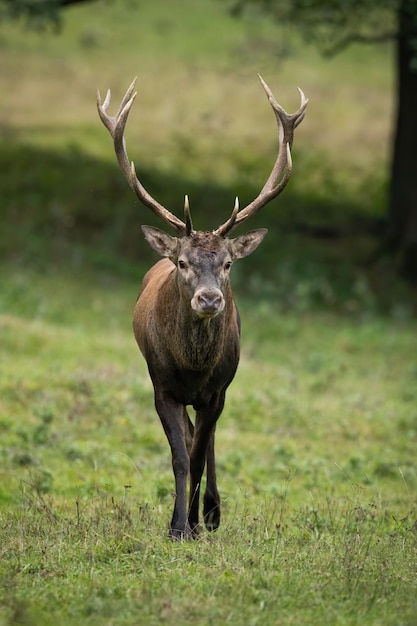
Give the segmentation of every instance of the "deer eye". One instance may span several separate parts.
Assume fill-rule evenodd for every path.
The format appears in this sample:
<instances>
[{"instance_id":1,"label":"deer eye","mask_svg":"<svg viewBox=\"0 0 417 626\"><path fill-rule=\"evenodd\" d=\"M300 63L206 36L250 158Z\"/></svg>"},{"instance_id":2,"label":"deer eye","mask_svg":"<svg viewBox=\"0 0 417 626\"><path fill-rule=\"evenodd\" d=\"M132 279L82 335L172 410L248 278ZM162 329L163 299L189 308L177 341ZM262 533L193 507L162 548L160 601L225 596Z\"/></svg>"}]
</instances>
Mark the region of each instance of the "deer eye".
<instances>
[{"instance_id":1,"label":"deer eye","mask_svg":"<svg viewBox=\"0 0 417 626\"><path fill-rule=\"evenodd\" d=\"M230 269L232 265L232 263L233 262L229 261L225 263L224 268L226 271Z\"/></svg>"},{"instance_id":2,"label":"deer eye","mask_svg":"<svg viewBox=\"0 0 417 626\"><path fill-rule=\"evenodd\" d=\"M186 268L186 264L183 260L179 260L178 262L178 266L180 269L184 269Z\"/></svg>"}]
</instances>

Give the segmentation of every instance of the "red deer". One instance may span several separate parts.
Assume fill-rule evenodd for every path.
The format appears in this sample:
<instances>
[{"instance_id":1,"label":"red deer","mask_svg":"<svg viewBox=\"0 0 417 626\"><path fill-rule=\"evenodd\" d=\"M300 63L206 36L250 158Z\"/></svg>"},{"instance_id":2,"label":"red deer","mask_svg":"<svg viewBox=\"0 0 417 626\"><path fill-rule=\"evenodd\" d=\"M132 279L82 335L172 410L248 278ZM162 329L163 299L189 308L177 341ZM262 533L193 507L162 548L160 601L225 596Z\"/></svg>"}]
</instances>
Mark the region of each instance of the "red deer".
<instances>
[{"instance_id":1,"label":"red deer","mask_svg":"<svg viewBox=\"0 0 417 626\"><path fill-rule=\"evenodd\" d=\"M265 237L266 229L254 230L233 239L228 238L229 233L279 194L288 182L292 170L291 152L294 130L303 119L308 101L300 89L301 106L294 114L287 114L277 102L266 83L259 77L275 115L279 134L278 154L270 176L257 198L240 211L237 198L230 218L213 232L195 231L192 224L188 200L186 195L183 221L159 204L146 190L136 176L134 164L129 162L123 134L128 116L136 95L134 81L127 91L115 116L108 116L107 111L110 101L110 90L103 103L97 91L97 104L100 118L112 136L118 162L130 186L140 200L176 232L177 238L151 226L142 226L145 238L153 249L163 257L145 275L134 313L133 325L135 337L147 364L154 388L155 406L171 448L173 472L175 479L175 504L168 535L173 539L197 537L199 533L199 500L201 479L206 466L206 485L203 504L204 523L208 530L216 530L220 522L220 500L216 479L214 442L216 423L223 409L226 391L234 376L238 365L240 348L240 318L233 298L229 275L233 262L252 253ZM192 406L196 413L194 426L188 415L186 406ZM190 485L187 509L187 483L190 476Z\"/></svg>"}]
</instances>

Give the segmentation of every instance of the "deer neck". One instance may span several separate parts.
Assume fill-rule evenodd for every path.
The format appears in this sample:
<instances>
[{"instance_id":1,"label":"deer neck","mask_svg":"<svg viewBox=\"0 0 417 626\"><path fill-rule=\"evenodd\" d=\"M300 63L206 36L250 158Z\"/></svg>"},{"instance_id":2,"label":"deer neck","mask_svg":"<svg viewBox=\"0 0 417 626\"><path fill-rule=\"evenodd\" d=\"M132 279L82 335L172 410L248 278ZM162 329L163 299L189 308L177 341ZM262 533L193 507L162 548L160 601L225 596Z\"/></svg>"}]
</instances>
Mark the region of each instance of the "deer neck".
<instances>
[{"instance_id":1,"label":"deer neck","mask_svg":"<svg viewBox=\"0 0 417 626\"><path fill-rule=\"evenodd\" d=\"M184 296L175 280L173 275L165 295L170 305L165 318L164 332L169 349L178 365L187 370L202 371L206 369L212 369L218 362L224 352L224 347L228 335L233 314L234 304L230 285L226 286L225 296L226 304L224 310L213 318L201 318L191 308L189 299Z\"/></svg>"}]
</instances>

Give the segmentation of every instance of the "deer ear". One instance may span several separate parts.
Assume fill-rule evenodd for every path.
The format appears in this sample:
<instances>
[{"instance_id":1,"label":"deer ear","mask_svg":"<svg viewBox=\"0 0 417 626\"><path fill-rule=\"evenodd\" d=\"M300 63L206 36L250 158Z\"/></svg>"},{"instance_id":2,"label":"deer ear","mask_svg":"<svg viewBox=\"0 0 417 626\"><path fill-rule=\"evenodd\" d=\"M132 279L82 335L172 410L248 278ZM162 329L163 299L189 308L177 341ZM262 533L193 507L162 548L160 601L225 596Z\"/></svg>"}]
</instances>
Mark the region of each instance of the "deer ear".
<instances>
[{"instance_id":1,"label":"deer ear","mask_svg":"<svg viewBox=\"0 0 417 626\"><path fill-rule=\"evenodd\" d=\"M244 235L238 237L230 240L231 246L231 254L234 259L241 258L245 257L251 254L259 245L263 240L267 232L267 229L259 229L248 232Z\"/></svg>"},{"instance_id":2,"label":"deer ear","mask_svg":"<svg viewBox=\"0 0 417 626\"><path fill-rule=\"evenodd\" d=\"M157 228L149 226L141 226L146 240L153 249L159 254L164 257L173 257L176 253L178 239L168 234Z\"/></svg>"}]
</instances>

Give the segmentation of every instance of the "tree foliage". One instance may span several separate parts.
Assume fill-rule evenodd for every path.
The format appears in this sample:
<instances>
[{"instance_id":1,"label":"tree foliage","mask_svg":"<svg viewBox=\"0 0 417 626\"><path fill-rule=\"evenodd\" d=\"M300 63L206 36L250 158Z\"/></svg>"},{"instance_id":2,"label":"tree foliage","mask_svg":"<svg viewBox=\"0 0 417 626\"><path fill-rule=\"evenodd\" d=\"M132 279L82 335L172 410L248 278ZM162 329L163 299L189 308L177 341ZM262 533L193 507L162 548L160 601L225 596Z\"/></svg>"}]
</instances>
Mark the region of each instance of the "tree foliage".
<instances>
[{"instance_id":1,"label":"tree foliage","mask_svg":"<svg viewBox=\"0 0 417 626\"><path fill-rule=\"evenodd\" d=\"M396 38L398 34L398 18L401 7L409 14L411 20L417 22L417 0L381 0L377 3L373 0L236 0L231 8L232 14L237 16L252 9L269 14L279 24L283 26L293 25L303 36L305 40L315 44L323 54L330 55L335 54L351 43L376 43ZM415 62L417 68L417 41L416 48Z\"/></svg>"},{"instance_id":2,"label":"tree foliage","mask_svg":"<svg viewBox=\"0 0 417 626\"><path fill-rule=\"evenodd\" d=\"M66 6L89 0L0 0L0 24L6 20L21 20L32 28L59 27L60 23L60 10Z\"/></svg>"}]
</instances>

